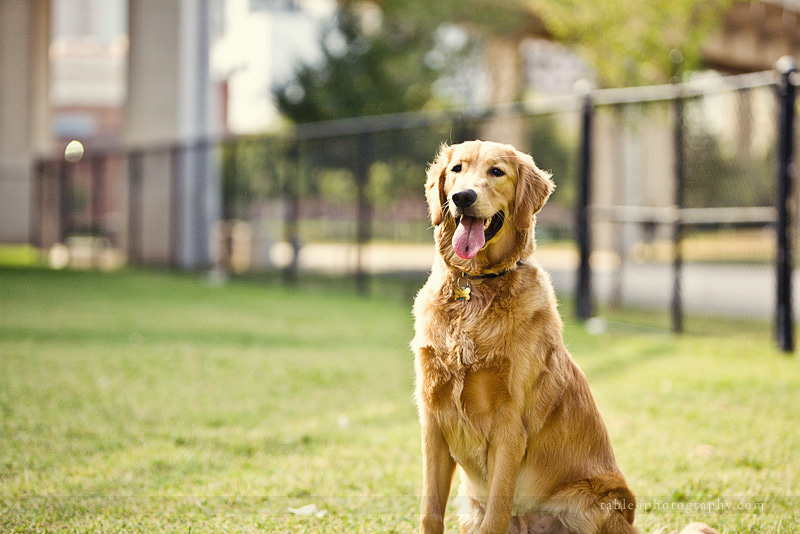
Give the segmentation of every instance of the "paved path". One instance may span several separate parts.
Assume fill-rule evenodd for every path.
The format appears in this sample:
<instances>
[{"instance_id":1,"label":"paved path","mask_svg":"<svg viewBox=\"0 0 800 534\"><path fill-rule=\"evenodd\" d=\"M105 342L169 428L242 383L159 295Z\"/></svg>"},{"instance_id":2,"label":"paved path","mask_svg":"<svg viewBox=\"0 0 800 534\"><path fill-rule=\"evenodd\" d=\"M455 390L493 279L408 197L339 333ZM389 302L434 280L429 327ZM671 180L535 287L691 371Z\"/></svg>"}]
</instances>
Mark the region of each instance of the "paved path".
<instances>
[{"instance_id":1,"label":"paved path","mask_svg":"<svg viewBox=\"0 0 800 534\"><path fill-rule=\"evenodd\" d=\"M682 282L682 297L685 312L703 315L749 318L771 319L774 315L775 299L775 275L772 268L767 266L690 264L684 266ZM628 264L624 270L624 282L621 293L623 303L642 308L670 310L672 295L672 270L669 265L647 264ZM595 270L592 282L595 294L599 301L607 303L615 287L616 274L611 270ZM555 270L551 274L558 290L571 292L575 284L575 271ZM795 276L795 289L800 280ZM800 294L795 290L795 301Z\"/></svg>"},{"instance_id":2,"label":"paved path","mask_svg":"<svg viewBox=\"0 0 800 534\"><path fill-rule=\"evenodd\" d=\"M775 273L772 265L710 264L688 264L684 266L683 289L685 312L723 316L771 319L774 313L775 293ZM672 288L672 272L670 264L643 264L630 262L623 267L622 299L625 304L652 309L669 310ZM433 260L434 250L432 245L410 245L370 244L364 248L362 261L368 272L424 272L429 270ZM302 248L300 262L302 269L341 273L354 272L357 260L357 248L353 245L325 244L311 244ZM574 291L577 255L571 250L543 248L534 255L540 264L551 273L556 290L565 298ZM593 285L596 297L602 302L606 302L612 293L618 275L616 256L600 253L593 257ZM800 298L800 278L795 276L795 302ZM274 259L280 259L279 251Z\"/></svg>"}]
</instances>

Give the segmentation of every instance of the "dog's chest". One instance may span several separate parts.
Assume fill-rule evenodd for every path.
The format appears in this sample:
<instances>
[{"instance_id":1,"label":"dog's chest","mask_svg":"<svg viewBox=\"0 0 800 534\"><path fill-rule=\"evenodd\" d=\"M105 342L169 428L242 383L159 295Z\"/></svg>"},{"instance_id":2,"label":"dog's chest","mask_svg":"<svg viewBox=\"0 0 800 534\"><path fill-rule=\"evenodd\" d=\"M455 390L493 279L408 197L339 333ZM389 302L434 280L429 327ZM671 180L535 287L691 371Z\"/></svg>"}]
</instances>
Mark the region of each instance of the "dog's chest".
<instances>
[{"instance_id":1,"label":"dog's chest","mask_svg":"<svg viewBox=\"0 0 800 534\"><path fill-rule=\"evenodd\" d=\"M415 344L418 360L418 401L424 403L436 416L444 430L451 429L447 442L466 444L473 448L488 439L497 409L508 399L510 354L509 345L515 339L520 342L514 326L521 323L513 317L513 308L506 299L496 293L489 299L484 291L475 291L475 297L467 302L447 300L449 285L437 289L435 294L420 294L415 311L417 318Z\"/></svg>"},{"instance_id":2,"label":"dog's chest","mask_svg":"<svg viewBox=\"0 0 800 534\"><path fill-rule=\"evenodd\" d=\"M480 473L485 470L486 453L498 410L509 398L507 386L507 371L502 367L492 367L466 368L451 373L447 379L439 382L432 390L433 403L428 407L434 412L453 456L459 464L472 471Z\"/></svg>"},{"instance_id":3,"label":"dog's chest","mask_svg":"<svg viewBox=\"0 0 800 534\"><path fill-rule=\"evenodd\" d=\"M508 312L504 299L495 298L491 303L485 304L476 299L469 302L453 302L447 308L436 310L437 319L431 322L432 331L430 337L434 344L436 351L448 360L448 364L460 367L467 367L491 360L505 352L508 341L514 334L512 329L515 322Z\"/></svg>"},{"instance_id":4,"label":"dog's chest","mask_svg":"<svg viewBox=\"0 0 800 534\"><path fill-rule=\"evenodd\" d=\"M505 325L478 324L477 318L465 315L449 322L432 340L432 347L425 357L429 360L420 379L425 382L423 389L428 392L427 403L436 413L451 445L463 444L465 448L472 449L487 441L498 408L508 400L509 364L505 352Z\"/></svg>"}]
</instances>

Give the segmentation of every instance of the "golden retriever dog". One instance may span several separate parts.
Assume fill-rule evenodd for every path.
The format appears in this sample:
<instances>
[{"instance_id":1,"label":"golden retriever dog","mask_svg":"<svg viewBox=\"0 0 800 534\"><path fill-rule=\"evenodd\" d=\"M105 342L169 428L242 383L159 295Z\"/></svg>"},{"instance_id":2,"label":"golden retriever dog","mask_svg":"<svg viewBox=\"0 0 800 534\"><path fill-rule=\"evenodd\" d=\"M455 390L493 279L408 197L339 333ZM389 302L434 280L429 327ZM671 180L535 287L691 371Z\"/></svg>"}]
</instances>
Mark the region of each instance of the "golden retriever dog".
<instances>
[{"instance_id":1,"label":"golden retriever dog","mask_svg":"<svg viewBox=\"0 0 800 534\"><path fill-rule=\"evenodd\" d=\"M568 353L562 338L562 325L549 276L530 257L534 250L535 215L543 206L554 188L549 174L539 169L532 158L510 146L489 142L473 141L451 146L443 146L427 172L426 193L438 253L426 284L419 292L414 305L415 333L412 345L416 358L416 395L422 431L423 481L420 527L422 533L443 533L445 510L457 465L462 473L460 528L465 534L631 533L636 502L615 460L608 434L591 394L587 379Z\"/></svg>"}]
</instances>

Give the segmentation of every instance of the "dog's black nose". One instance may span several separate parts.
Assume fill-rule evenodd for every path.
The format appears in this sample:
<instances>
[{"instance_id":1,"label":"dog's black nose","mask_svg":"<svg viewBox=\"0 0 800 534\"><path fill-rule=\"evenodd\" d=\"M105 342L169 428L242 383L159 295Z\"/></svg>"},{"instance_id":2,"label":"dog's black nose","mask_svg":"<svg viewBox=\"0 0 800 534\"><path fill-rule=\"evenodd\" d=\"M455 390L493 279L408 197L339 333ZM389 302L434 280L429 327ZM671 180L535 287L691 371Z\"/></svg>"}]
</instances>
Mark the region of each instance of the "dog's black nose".
<instances>
[{"instance_id":1,"label":"dog's black nose","mask_svg":"<svg viewBox=\"0 0 800 534\"><path fill-rule=\"evenodd\" d=\"M460 208L464 209L469 207L474 204L477 199L477 193L473 190L465 190L459 192L452 195L452 200L455 205Z\"/></svg>"}]
</instances>

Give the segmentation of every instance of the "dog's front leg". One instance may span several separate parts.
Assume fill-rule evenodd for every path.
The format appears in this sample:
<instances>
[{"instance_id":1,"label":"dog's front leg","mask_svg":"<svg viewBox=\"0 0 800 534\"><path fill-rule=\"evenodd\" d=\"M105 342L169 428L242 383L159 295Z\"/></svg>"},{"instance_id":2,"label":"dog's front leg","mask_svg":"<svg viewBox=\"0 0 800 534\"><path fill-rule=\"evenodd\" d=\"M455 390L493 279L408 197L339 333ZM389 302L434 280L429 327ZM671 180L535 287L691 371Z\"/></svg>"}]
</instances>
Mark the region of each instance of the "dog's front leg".
<instances>
[{"instance_id":1,"label":"dog's front leg","mask_svg":"<svg viewBox=\"0 0 800 534\"><path fill-rule=\"evenodd\" d=\"M488 451L488 499L485 516L480 529L481 534L507 534L512 512L516 482L520 467L526 448L524 428L521 423L517 425L502 424L498 426L504 430L493 436Z\"/></svg>"},{"instance_id":2,"label":"dog's front leg","mask_svg":"<svg viewBox=\"0 0 800 534\"><path fill-rule=\"evenodd\" d=\"M420 519L420 534L441 534L444 530L444 516L455 470L455 463L451 455L446 441L437 423L429 417L423 416L422 425L423 479L423 490Z\"/></svg>"}]
</instances>

